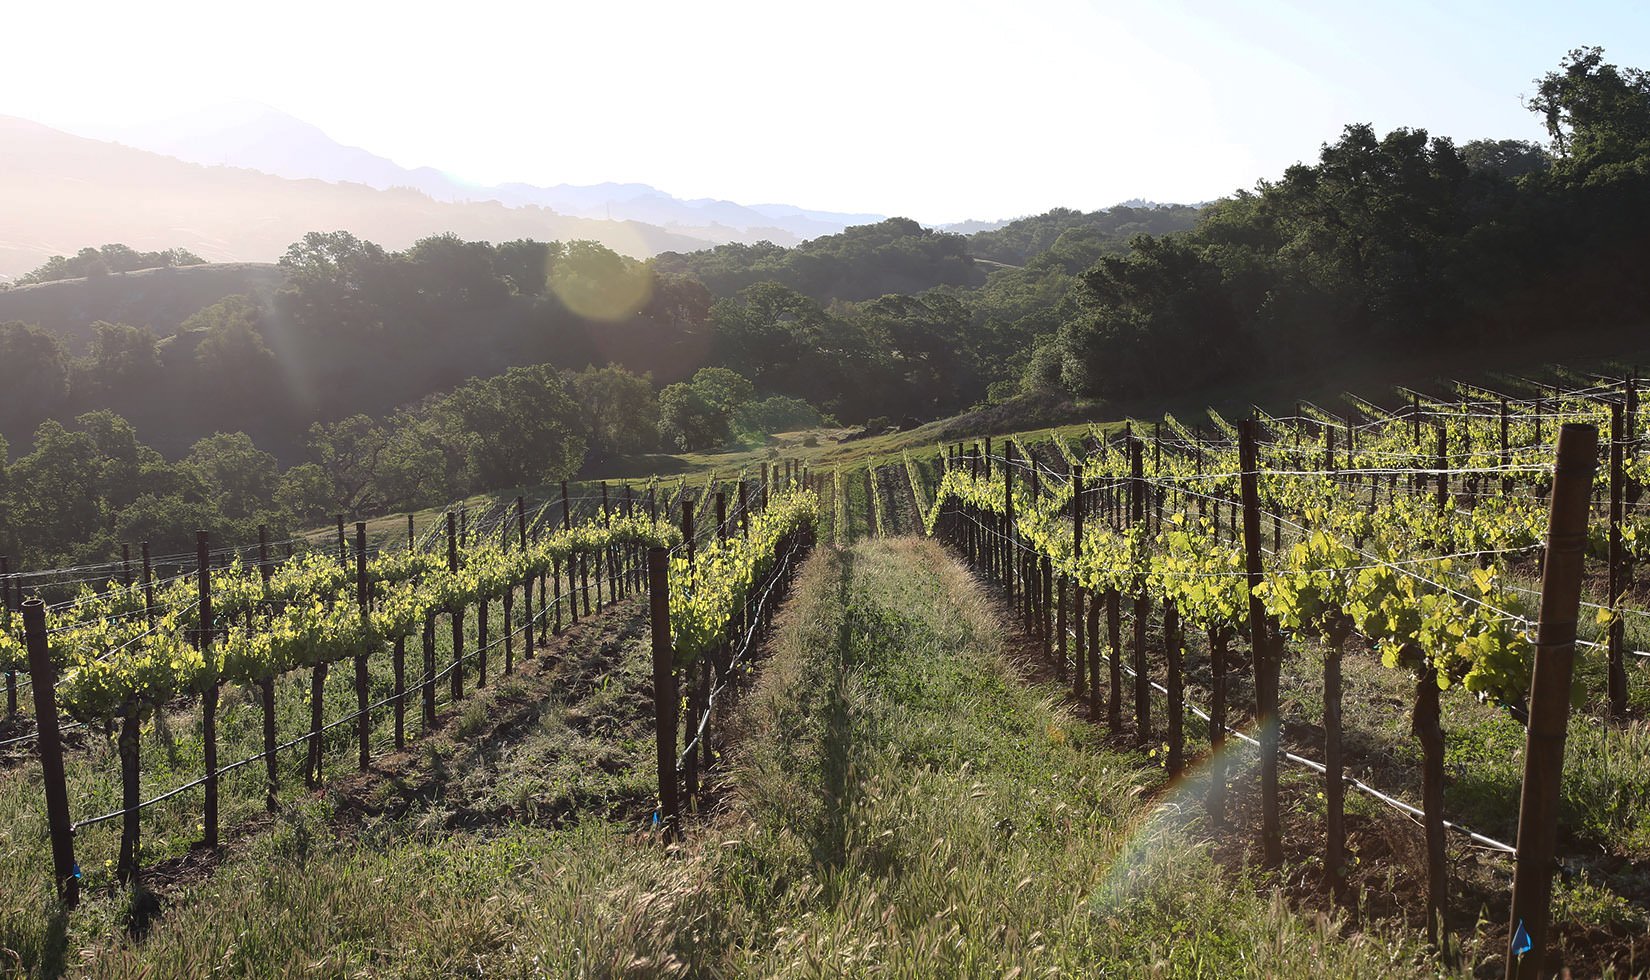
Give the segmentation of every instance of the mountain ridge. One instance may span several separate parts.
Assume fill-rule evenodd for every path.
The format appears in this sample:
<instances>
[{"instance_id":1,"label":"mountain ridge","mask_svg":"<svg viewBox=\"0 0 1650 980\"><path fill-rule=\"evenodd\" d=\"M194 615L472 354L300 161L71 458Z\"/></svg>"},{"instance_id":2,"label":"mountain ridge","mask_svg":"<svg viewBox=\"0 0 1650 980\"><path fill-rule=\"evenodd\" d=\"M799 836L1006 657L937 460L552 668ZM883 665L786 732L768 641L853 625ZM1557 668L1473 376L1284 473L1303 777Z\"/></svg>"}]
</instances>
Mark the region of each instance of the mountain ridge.
<instances>
[{"instance_id":1,"label":"mountain ridge","mask_svg":"<svg viewBox=\"0 0 1650 980\"><path fill-rule=\"evenodd\" d=\"M445 203L483 203L492 200L510 207L541 206L572 217L639 221L668 228L674 225L686 229L732 229L738 233L723 240L757 237L788 245L853 225L881 221L884 215L824 211L783 204L749 206L718 198L681 199L647 183L631 182L539 185L517 180L484 186L431 166L409 167L369 150L337 141L316 125L259 102L234 102L205 108L148 123L122 126L82 127L81 136L116 140L124 145L197 164L241 167L288 178L358 183L381 190L409 187Z\"/></svg>"},{"instance_id":2,"label":"mountain ridge","mask_svg":"<svg viewBox=\"0 0 1650 980\"><path fill-rule=\"evenodd\" d=\"M0 115L0 199L0 276L13 278L36 268L53 255L71 255L84 246L120 242L141 250L183 247L213 262L272 262L308 231L344 229L396 251L424 237L450 232L468 240L593 240L640 259L668 250L691 250L725 242L758 239L726 226L680 224L670 228L634 220L604 220L563 214L539 204L510 208L496 202L442 202L406 186L382 190L358 183L334 183L314 178L290 179L243 168L195 164L121 144L78 136L26 119Z\"/></svg>"}]
</instances>

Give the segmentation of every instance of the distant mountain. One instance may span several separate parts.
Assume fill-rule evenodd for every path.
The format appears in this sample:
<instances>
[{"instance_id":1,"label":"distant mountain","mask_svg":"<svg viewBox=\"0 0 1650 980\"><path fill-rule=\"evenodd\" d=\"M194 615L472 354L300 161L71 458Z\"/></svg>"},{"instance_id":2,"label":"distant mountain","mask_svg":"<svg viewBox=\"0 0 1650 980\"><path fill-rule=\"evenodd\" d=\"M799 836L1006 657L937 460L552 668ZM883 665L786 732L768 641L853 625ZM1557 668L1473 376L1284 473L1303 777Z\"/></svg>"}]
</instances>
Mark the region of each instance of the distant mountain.
<instances>
[{"instance_id":1,"label":"distant mountain","mask_svg":"<svg viewBox=\"0 0 1650 980\"><path fill-rule=\"evenodd\" d=\"M359 183L380 189L412 188L440 201L461 201L459 181L432 168L408 169L361 148L339 144L315 126L256 102L237 102L207 108L150 123L83 130L81 135L110 140L200 165L246 168L285 178Z\"/></svg>"},{"instance_id":2,"label":"distant mountain","mask_svg":"<svg viewBox=\"0 0 1650 980\"><path fill-rule=\"evenodd\" d=\"M308 231L345 229L390 249L403 249L422 237L451 232L470 240L595 240L629 256L646 257L665 250L685 251L736 239L705 227L668 229L632 220L605 221L566 215L538 206L509 208L497 202L449 203L412 189L381 190L362 184L289 179L247 169L200 165L121 145L75 136L22 119L0 116L0 275L15 277L33 269L55 254L71 255L83 247L119 242L143 251L183 247L213 262L272 262Z\"/></svg>"},{"instance_id":3,"label":"distant mountain","mask_svg":"<svg viewBox=\"0 0 1650 980\"><path fill-rule=\"evenodd\" d=\"M495 201L510 207L538 206L569 216L645 222L713 243L768 240L787 245L820 235L836 233L851 225L876 223L883 215L812 211L785 204L748 206L709 198L682 200L644 183L539 186L522 183L480 186L430 167L408 168L361 148L340 144L316 126L261 103L239 102L203 109L150 124L82 130L83 135L116 140L130 146L205 165L241 167L288 178L357 183L380 189L412 188L436 200L453 203Z\"/></svg>"}]
</instances>

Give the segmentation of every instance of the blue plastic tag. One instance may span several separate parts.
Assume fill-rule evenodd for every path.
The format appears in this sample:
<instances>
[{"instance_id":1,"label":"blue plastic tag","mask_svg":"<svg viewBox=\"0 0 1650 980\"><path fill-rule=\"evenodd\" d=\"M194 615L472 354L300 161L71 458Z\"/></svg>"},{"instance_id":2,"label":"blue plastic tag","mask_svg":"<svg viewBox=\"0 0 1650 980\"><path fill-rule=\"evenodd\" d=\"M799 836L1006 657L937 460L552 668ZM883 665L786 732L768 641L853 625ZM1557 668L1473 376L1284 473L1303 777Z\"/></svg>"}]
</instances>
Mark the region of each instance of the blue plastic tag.
<instances>
[{"instance_id":1,"label":"blue plastic tag","mask_svg":"<svg viewBox=\"0 0 1650 980\"><path fill-rule=\"evenodd\" d=\"M1521 956L1533 949L1533 942L1525 927L1523 920L1521 919L1516 929L1512 944L1512 951L1514 955Z\"/></svg>"}]
</instances>

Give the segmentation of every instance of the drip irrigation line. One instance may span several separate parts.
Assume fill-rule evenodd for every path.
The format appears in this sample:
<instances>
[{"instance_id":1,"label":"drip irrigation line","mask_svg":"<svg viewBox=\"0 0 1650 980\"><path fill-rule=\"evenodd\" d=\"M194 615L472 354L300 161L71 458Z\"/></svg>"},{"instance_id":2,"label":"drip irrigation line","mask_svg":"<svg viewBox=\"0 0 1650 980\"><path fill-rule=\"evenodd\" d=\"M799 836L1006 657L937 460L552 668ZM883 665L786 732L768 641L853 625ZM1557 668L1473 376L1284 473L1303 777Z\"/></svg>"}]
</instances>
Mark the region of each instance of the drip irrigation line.
<instances>
[{"instance_id":1,"label":"drip irrigation line","mask_svg":"<svg viewBox=\"0 0 1650 980\"><path fill-rule=\"evenodd\" d=\"M1342 781L1353 788L1414 818L1424 819L1424 811L1398 798L1373 787L1361 780L1343 773ZM1486 848L1498 853L1517 855L1515 847L1476 832L1456 822L1443 820L1443 827L1467 837ZM1279 758L1327 775L1327 765L1286 750L1280 747L1278 753ZM1249 734L1229 725L1221 725L1225 732L1234 736L1259 749L1262 743ZM1183 696L1181 705L1212 727L1212 717L1200 707ZM1134 677L1140 676L1129 664L1111 653L1105 653L1106 659ZM1166 687L1147 676L1148 686L1167 697L1171 696ZM1075 631L1068 628L1067 635L1075 639ZM1286 726L1279 717L1280 734Z\"/></svg>"},{"instance_id":2,"label":"drip irrigation line","mask_svg":"<svg viewBox=\"0 0 1650 980\"><path fill-rule=\"evenodd\" d=\"M401 699L405 699L423 687L438 684L460 666L501 645L507 636L513 638L540 626L552 609L540 610L520 627L481 646L474 647L456 660L448 662L442 669L405 687L399 695L394 694L332 721L316 731L307 732L274 747L217 768L214 773L202 776L138 804L138 812L205 784L213 776L218 777L309 740ZM127 812L123 808L71 824L71 830L75 831L121 817ZM579 591L578 585L552 598L552 608ZM438 692L436 704L453 703L451 697L443 703Z\"/></svg>"}]
</instances>

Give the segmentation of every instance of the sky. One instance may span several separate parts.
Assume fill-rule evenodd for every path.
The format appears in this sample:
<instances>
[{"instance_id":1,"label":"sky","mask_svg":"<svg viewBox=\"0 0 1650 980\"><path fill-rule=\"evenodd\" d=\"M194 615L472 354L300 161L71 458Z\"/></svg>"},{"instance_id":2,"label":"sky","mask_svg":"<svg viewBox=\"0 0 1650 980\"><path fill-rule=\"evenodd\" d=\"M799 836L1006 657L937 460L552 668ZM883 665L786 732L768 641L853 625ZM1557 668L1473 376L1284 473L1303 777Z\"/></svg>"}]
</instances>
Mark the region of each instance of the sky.
<instances>
[{"instance_id":1,"label":"sky","mask_svg":"<svg viewBox=\"0 0 1650 980\"><path fill-rule=\"evenodd\" d=\"M285 0L279 3L83 1L8 5L1 28L9 39L0 69L0 112L66 128L139 123L230 101L261 101L408 167L432 166L473 182L646 182L675 195L915 217L928 223L1011 217L1063 206L1090 210L1133 198L1190 204L1223 196L1309 160L1349 122L1416 127L1455 138L1546 138L1521 101L1573 46L1601 45L1615 64L1650 68L1650 4L1621 0L1459 2L1284 0L1133 0L1129 2L924 0L560 2Z\"/></svg>"}]
</instances>

